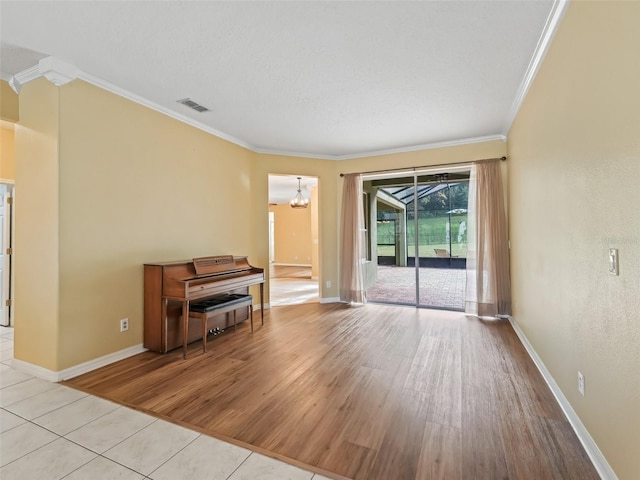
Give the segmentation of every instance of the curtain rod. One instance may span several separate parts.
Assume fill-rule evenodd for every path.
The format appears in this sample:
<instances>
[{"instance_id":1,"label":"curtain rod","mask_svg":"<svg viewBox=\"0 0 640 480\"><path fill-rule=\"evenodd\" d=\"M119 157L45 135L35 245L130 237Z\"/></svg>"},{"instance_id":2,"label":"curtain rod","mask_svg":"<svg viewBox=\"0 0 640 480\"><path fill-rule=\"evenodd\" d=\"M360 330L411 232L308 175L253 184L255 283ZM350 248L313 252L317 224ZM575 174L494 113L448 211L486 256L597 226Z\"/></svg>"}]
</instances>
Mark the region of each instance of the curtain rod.
<instances>
[{"instance_id":1,"label":"curtain rod","mask_svg":"<svg viewBox=\"0 0 640 480\"><path fill-rule=\"evenodd\" d=\"M407 171L414 171L414 172L418 169L437 167L446 167L450 166L466 164L470 164L478 162L482 162L496 160L507 161L506 155L501 157L489 158L477 160L456 162L439 164L420 166L400 168L389 169L369 171L363 172L355 172L353 173L366 174L385 173L389 173L406 170ZM340 177L344 177L346 175L344 173L340 173Z\"/></svg>"}]
</instances>

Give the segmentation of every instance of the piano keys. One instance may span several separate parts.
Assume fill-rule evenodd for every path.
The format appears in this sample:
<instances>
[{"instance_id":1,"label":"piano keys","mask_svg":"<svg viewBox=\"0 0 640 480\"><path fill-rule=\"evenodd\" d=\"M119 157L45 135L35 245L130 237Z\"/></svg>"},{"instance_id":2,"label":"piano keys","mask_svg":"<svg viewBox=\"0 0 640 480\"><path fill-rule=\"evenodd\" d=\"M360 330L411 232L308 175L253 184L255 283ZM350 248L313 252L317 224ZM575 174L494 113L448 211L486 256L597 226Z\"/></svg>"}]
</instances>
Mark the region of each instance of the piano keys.
<instances>
[{"instance_id":1,"label":"piano keys","mask_svg":"<svg viewBox=\"0 0 640 480\"><path fill-rule=\"evenodd\" d=\"M260 285L260 302L262 319L264 315L264 269L251 266L246 257L236 257L230 255L203 257L183 261L144 264L144 348L163 353L183 345L184 333L187 329L181 325L180 316L188 317L190 302L225 293L248 293L248 287L256 284ZM226 328L231 325L225 314L210 319L208 328ZM201 328L188 329L188 342L202 338ZM239 316L239 320L243 320L247 317L246 312Z\"/></svg>"}]
</instances>

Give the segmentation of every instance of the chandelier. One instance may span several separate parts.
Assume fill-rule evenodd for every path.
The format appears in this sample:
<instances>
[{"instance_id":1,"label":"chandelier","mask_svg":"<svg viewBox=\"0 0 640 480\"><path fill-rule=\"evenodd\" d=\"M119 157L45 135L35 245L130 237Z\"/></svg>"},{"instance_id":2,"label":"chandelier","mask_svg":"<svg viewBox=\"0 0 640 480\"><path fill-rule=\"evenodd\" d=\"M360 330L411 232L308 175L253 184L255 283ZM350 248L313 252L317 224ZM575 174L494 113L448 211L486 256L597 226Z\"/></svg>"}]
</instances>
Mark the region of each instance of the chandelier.
<instances>
[{"instance_id":1,"label":"chandelier","mask_svg":"<svg viewBox=\"0 0 640 480\"><path fill-rule=\"evenodd\" d=\"M297 192L294 198L290 202L290 206L293 208L307 208L309 200L303 197L301 190L300 182L302 177L297 177L298 181L298 187Z\"/></svg>"}]
</instances>

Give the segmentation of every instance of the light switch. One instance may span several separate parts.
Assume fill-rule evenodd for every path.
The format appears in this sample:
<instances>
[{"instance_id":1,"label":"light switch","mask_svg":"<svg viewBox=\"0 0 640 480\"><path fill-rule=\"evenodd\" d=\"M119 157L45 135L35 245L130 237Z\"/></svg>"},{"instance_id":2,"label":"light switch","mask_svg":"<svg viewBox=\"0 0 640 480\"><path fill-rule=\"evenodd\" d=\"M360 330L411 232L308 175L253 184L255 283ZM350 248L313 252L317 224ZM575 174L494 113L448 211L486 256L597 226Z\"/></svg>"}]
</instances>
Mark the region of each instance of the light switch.
<instances>
[{"instance_id":1,"label":"light switch","mask_svg":"<svg viewBox=\"0 0 640 480\"><path fill-rule=\"evenodd\" d=\"M619 275L618 256L618 249L615 249L611 248L613 249L609 249L609 273L612 275Z\"/></svg>"}]
</instances>

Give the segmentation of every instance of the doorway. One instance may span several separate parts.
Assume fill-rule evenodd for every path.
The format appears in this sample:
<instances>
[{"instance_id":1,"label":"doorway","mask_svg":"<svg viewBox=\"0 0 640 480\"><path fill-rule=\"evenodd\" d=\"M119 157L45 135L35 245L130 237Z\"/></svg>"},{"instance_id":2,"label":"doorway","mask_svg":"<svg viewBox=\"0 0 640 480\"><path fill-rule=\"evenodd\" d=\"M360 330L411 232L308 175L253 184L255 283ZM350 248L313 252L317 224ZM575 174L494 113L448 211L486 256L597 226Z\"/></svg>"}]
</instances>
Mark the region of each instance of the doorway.
<instances>
[{"instance_id":1,"label":"doorway","mask_svg":"<svg viewBox=\"0 0 640 480\"><path fill-rule=\"evenodd\" d=\"M377 266L377 278L375 284L367 290L368 301L461 311L464 309L465 272L467 248L466 240L469 174L468 170L464 171L429 173L416 173L410 176L366 180L363 186L369 197L370 224L375 226L368 240L375 253L372 257Z\"/></svg>"},{"instance_id":2,"label":"doorway","mask_svg":"<svg viewBox=\"0 0 640 480\"><path fill-rule=\"evenodd\" d=\"M295 175L282 175L270 174L269 179L269 278L270 306L276 306L319 302L319 259L318 250L319 246L318 223L318 177ZM298 196L302 201L292 206L291 201Z\"/></svg>"}]
</instances>

